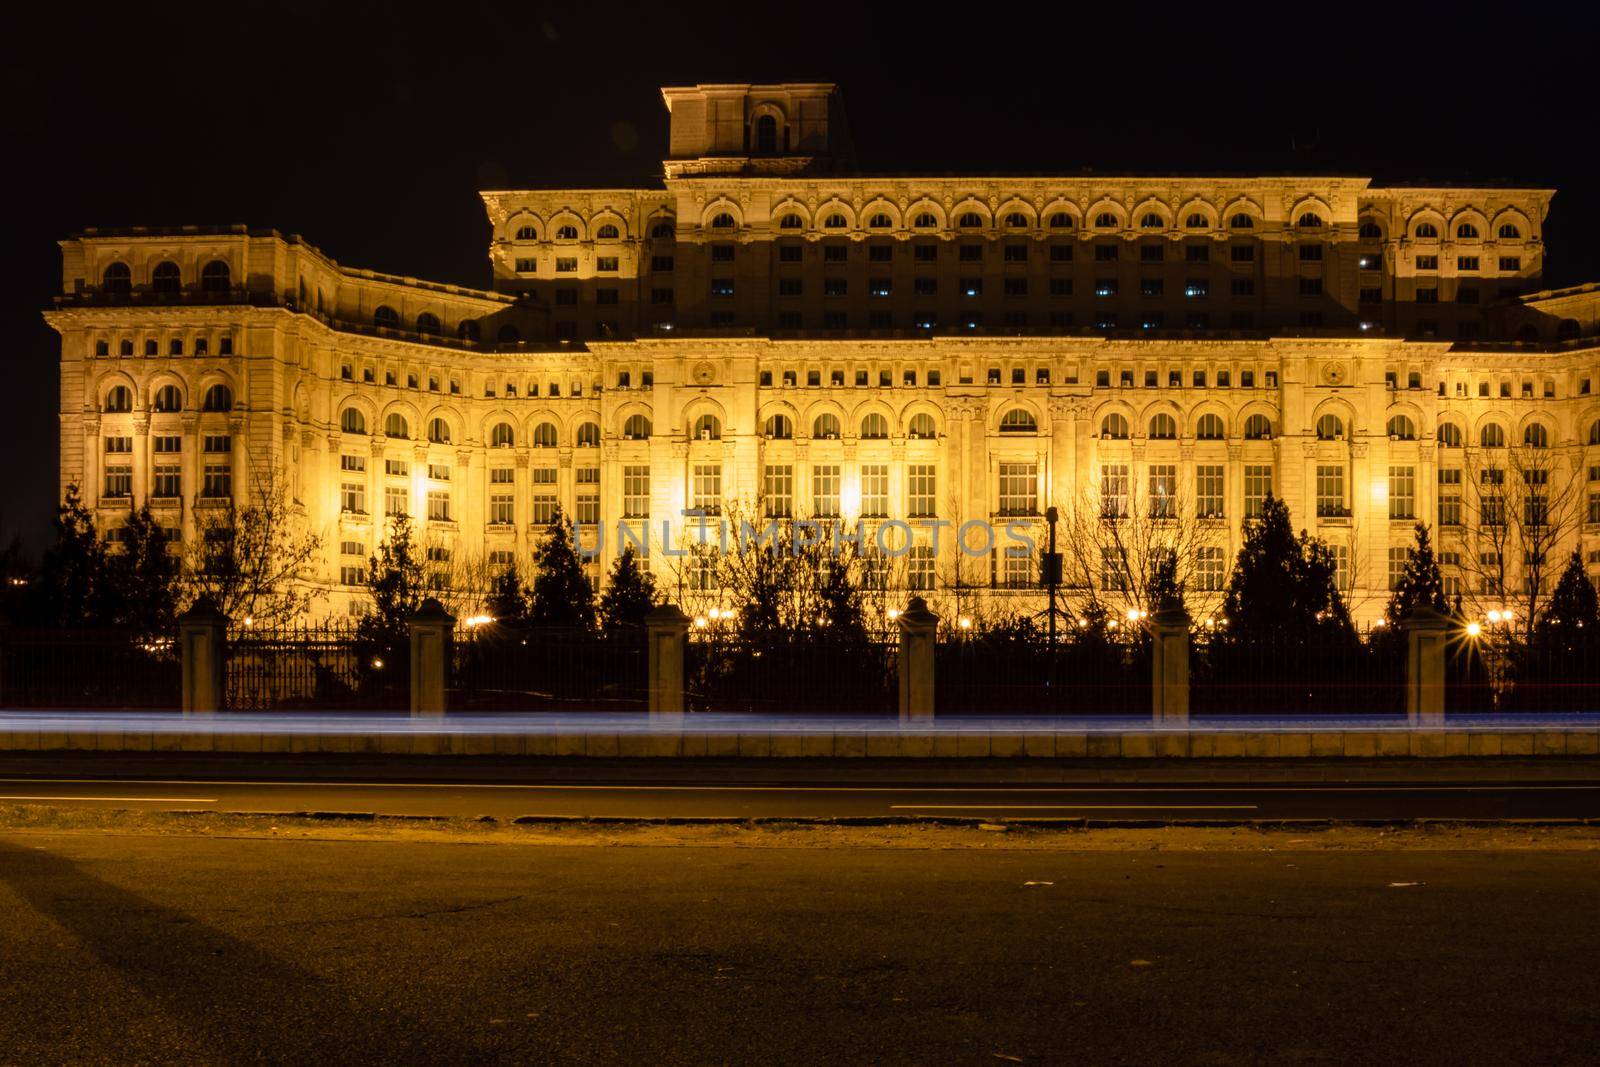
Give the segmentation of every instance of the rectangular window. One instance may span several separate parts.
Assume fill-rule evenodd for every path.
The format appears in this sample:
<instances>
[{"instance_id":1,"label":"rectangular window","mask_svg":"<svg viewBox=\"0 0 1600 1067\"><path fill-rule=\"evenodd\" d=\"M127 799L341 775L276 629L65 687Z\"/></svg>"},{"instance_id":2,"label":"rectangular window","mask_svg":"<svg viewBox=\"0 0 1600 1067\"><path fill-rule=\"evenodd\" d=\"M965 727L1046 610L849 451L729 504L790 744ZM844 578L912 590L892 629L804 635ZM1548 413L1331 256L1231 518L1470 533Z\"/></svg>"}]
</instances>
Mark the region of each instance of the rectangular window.
<instances>
[{"instance_id":1,"label":"rectangular window","mask_svg":"<svg viewBox=\"0 0 1600 1067\"><path fill-rule=\"evenodd\" d=\"M1318 465L1316 476L1316 513L1318 517L1342 517L1350 514L1345 504L1345 468L1341 465Z\"/></svg>"},{"instance_id":2,"label":"rectangular window","mask_svg":"<svg viewBox=\"0 0 1600 1067\"><path fill-rule=\"evenodd\" d=\"M1000 463L999 468L999 514L1011 516L1034 515L1038 511L1037 488L1037 463Z\"/></svg>"},{"instance_id":3,"label":"rectangular window","mask_svg":"<svg viewBox=\"0 0 1600 1067\"><path fill-rule=\"evenodd\" d=\"M1007 544L1003 551L1003 565L1000 581L1001 587L1009 589L1027 589L1033 587L1033 557L1027 545Z\"/></svg>"},{"instance_id":4,"label":"rectangular window","mask_svg":"<svg viewBox=\"0 0 1600 1067\"><path fill-rule=\"evenodd\" d=\"M428 468L428 476L431 480L442 481L448 481L450 478L450 466L442 464L430 464Z\"/></svg>"},{"instance_id":5,"label":"rectangular window","mask_svg":"<svg viewBox=\"0 0 1600 1067\"><path fill-rule=\"evenodd\" d=\"M394 477L409 477L409 465L408 461L401 459L386 459L385 464L385 471L386 475Z\"/></svg>"},{"instance_id":6,"label":"rectangular window","mask_svg":"<svg viewBox=\"0 0 1600 1067\"><path fill-rule=\"evenodd\" d=\"M343 564L340 568L340 581L343 586L360 586L366 584L365 572L363 566L351 564Z\"/></svg>"},{"instance_id":7,"label":"rectangular window","mask_svg":"<svg viewBox=\"0 0 1600 1067\"><path fill-rule=\"evenodd\" d=\"M409 490L401 486L388 486L385 490L385 516L398 516L407 514L409 510Z\"/></svg>"},{"instance_id":8,"label":"rectangular window","mask_svg":"<svg viewBox=\"0 0 1600 1067\"><path fill-rule=\"evenodd\" d=\"M428 515L428 520L445 522L452 521L450 503L450 493L446 490L430 490L427 497Z\"/></svg>"},{"instance_id":9,"label":"rectangular window","mask_svg":"<svg viewBox=\"0 0 1600 1067\"><path fill-rule=\"evenodd\" d=\"M691 507L707 515L720 515L722 510L722 464L694 464L692 475L692 486Z\"/></svg>"},{"instance_id":10,"label":"rectangular window","mask_svg":"<svg viewBox=\"0 0 1600 1067\"><path fill-rule=\"evenodd\" d=\"M929 545L914 545L909 549L907 575L909 589L915 591L928 591L934 588L935 569L933 548Z\"/></svg>"},{"instance_id":11,"label":"rectangular window","mask_svg":"<svg viewBox=\"0 0 1600 1067\"><path fill-rule=\"evenodd\" d=\"M1350 552L1347 545L1331 545L1330 550L1334 566L1334 586L1341 591L1345 591L1351 588Z\"/></svg>"},{"instance_id":12,"label":"rectangular window","mask_svg":"<svg viewBox=\"0 0 1600 1067\"><path fill-rule=\"evenodd\" d=\"M152 495L158 498L174 498L181 496L181 468L177 466L159 465L154 468Z\"/></svg>"},{"instance_id":13,"label":"rectangular window","mask_svg":"<svg viewBox=\"0 0 1600 1067\"><path fill-rule=\"evenodd\" d=\"M763 472L763 499L765 514L770 518L791 518L793 514L793 467L789 465L766 465Z\"/></svg>"},{"instance_id":14,"label":"rectangular window","mask_svg":"<svg viewBox=\"0 0 1600 1067\"><path fill-rule=\"evenodd\" d=\"M1459 272L1477 272L1480 268L1480 261L1478 256L1458 256L1456 262L1456 267Z\"/></svg>"},{"instance_id":15,"label":"rectangular window","mask_svg":"<svg viewBox=\"0 0 1600 1067\"><path fill-rule=\"evenodd\" d=\"M1225 468L1221 465L1196 465L1196 516L1203 519L1223 517L1225 512Z\"/></svg>"},{"instance_id":16,"label":"rectangular window","mask_svg":"<svg viewBox=\"0 0 1600 1067\"><path fill-rule=\"evenodd\" d=\"M201 495L206 498L217 499L226 499L232 497L232 464L227 462L209 462L204 465Z\"/></svg>"},{"instance_id":17,"label":"rectangular window","mask_svg":"<svg viewBox=\"0 0 1600 1067\"><path fill-rule=\"evenodd\" d=\"M575 522L582 524L597 524L600 520L600 500L597 492L590 491L586 492L580 491L575 498Z\"/></svg>"},{"instance_id":18,"label":"rectangular window","mask_svg":"<svg viewBox=\"0 0 1600 1067\"><path fill-rule=\"evenodd\" d=\"M1019 243L1007 243L1003 249L1003 261L1007 263L1026 263L1028 259L1028 245Z\"/></svg>"},{"instance_id":19,"label":"rectangular window","mask_svg":"<svg viewBox=\"0 0 1600 1067\"><path fill-rule=\"evenodd\" d=\"M105 453L110 454L126 454L132 452L132 438L127 436L105 437Z\"/></svg>"},{"instance_id":20,"label":"rectangular window","mask_svg":"<svg viewBox=\"0 0 1600 1067\"><path fill-rule=\"evenodd\" d=\"M1232 262L1239 263L1253 262L1255 258L1253 244L1235 244L1230 246L1230 258Z\"/></svg>"},{"instance_id":21,"label":"rectangular window","mask_svg":"<svg viewBox=\"0 0 1600 1067\"><path fill-rule=\"evenodd\" d=\"M1521 268L1520 263L1520 257L1499 257L1498 264L1499 270L1503 272L1519 272Z\"/></svg>"},{"instance_id":22,"label":"rectangular window","mask_svg":"<svg viewBox=\"0 0 1600 1067\"><path fill-rule=\"evenodd\" d=\"M861 510L860 515L865 518L884 518L888 516L889 506L889 469L887 464L863 464L860 469Z\"/></svg>"},{"instance_id":23,"label":"rectangular window","mask_svg":"<svg viewBox=\"0 0 1600 1067\"><path fill-rule=\"evenodd\" d=\"M1224 551L1221 547L1208 546L1197 548L1196 557L1195 576L1198 587L1203 591L1210 592L1222 591L1224 584Z\"/></svg>"},{"instance_id":24,"label":"rectangular window","mask_svg":"<svg viewBox=\"0 0 1600 1067\"><path fill-rule=\"evenodd\" d=\"M510 493L495 493L490 496L489 520L490 524L500 526L508 526L514 523L515 497Z\"/></svg>"},{"instance_id":25,"label":"rectangular window","mask_svg":"<svg viewBox=\"0 0 1600 1067\"><path fill-rule=\"evenodd\" d=\"M130 466L124 465L109 466L105 467L105 489L104 496L111 498L131 497L132 485L132 470Z\"/></svg>"},{"instance_id":26,"label":"rectangular window","mask_svg":"<svg viewBox=\"0 0 1600 1067\"><path fill-rule=\"evenodd\" d=\"M819 518L837 518L840 513L840 466L835 464L824 464L813 467L813 487L812 516Z\"/></svg>"},{"instance_id":27,"label":"rectangular window","mask_svg":"<svg viewBox=\"0 0 1600 1067\"><path fill-rule=\"evenodd\" d=\"M1129 482L1129 467L1123 464L1107 464L1102 467L1101 478L1101 500L1100 513L1103 518L1125 518L1128 514Z\"/></svg>"},{"instance_id":28,"label":"rectangular window","mask_svg":"<svg viewBox=\"0 0 1600 1067\"><path fill-rule=\"evenodd\" d=\"M714 297L732 297L734 293L734 281L730 278L711 279L710 288L710 295Z\"/></svg>"},{"instance_id":29,"label":"rectangular window","mask_svg":"<svg viewBox=\"0 0 1600 1067\"><path fill-rule=\"evenodd\" d=\"M366 514L366 483L359 482L343 482L341 486L341 511L354 514Z\"/></svg>"},{"instance_id":30,"label":"rectangular window","mask_svg":"<svg viewBox=\"0 0 1600 1067\"><path fill-rule=\"evenodd\" d=\"M1262 516L1266 496L1272 492L1272 467L1268 465L1247 465L1244 469L1244 498L1245 518L1256 519Z\"/></svg>"},{"instance_id":31,"label":"rectangular window","mask_svg":"<svg viewBox=\"0 0 1600 1067\"><path fill-rule=\"evenodd\" d=\"M232 452L231 435L205 435L202 440L202 451L207 454L228 454Z\"/></svg>"},{"instance_id":32,"label":"rectangular window","mask_svg":"<svg viewBox=\"0 0 1600 1067\"><path fill-rule=\"evenodd\" d=\"M547 526L553 521L557 504L557 496L551 491L535 491L531 497L530 506L530 522L538 526Z\"/></svg>"},{"instance_id":33,"label":"rectangular window","mask_svg":"<svg viewBox=\"0 0 1600 1067\"><path fill-rule=\"evenodd\" d=\"M180 436L154 436L153 441L153 451L157 454L175 454L181 452L182 444Z\"/></svg>"},{"instance_id":34,"label":"rectangular window","mask_svg":"<svg viewBox=\"0 0 1600 1067\"><path fill-rule=\"evenodd\" d=\"M1462 474L1461 469L1439 469L1438 474L1438 512L1440 526L1460 526L1462 522L1462 507L1461 496Z\"/></svg>"},{"instance_id":35,"label":"rectangular window","mask_svg":"<svg viewBox=\"0 0 1600 1067\"><path fill-rule=\"evenodd\" d=\"M1418 271L1428 271L1430 272L1438 270L1438 259L1437 255L1418 255L1415 260L1415 269Z\"/></svg>"},{"instance_id":36,"label":"rectangular window","mask_svg":"<svg viewBox=\"0 0 1600 1067\"><path fill-rule=\"evenodd\" d=\"M1407 547L1389 547L1388 552L1388 588L1391 592L1397 589L1404 574L1410 551Z\"/></svg>"},{"instance_id":37,"label":"rectangular window","mask_svg":"<svg viewBox=\"0 0 1600 1067\"><path fill-rule=\"evenodd\" d=\"M908 487L908 505L909 517L916 518L933 517L936 513L936 466L931 464L914 464L907 467Z\"/></svg>"},{"instance_id":38,"label":"rectangular window","mask_svg":"<svg viewBox=\"0 0 1600 1067\"><path fill-rule=\"evenodd\" d=\"M1152 464L1149 468L1149 476L1150 518L1155 519L1171 519L1177 516L1177 466L1170 464Z\"/></svg>"},{"instance_id":39,"label":"rectangular window","mask_svg":"<svg viewBox=\"0 0 1600 1067\"><path fill-rule=\"evenodd\" d=\"M358 455L346 455L341 455L341 471L351 473L366 472L366 457Z\"/></svg>"},{"instance_id":40,"label":"rectangular window","mask_svg":"<svg viewBox=\"0 0 1600 1067\"><path fill-rule=\"evenodd\" d=\"M663 273L674 271L674 257L669 255L653 255L651 258L651 268L652 272Z\"/></svg>"},{"instance_id":41,"label":"rectangular window","mask_svg":"<svg viewBox=\"0 0 1600 1067\"><path fill-rule=\"evenodd\" d=\"M844 278L829 277L824 279L824 297L842 297L848 295L848 281Z\"/></svg>"},{"instance_id":42,"label":"rectangular window","mask_svg":"<svg viewBox=\"0 0 1600 1067\"><path fill-rule=\"evenodd\" d=\"M1411 466L1390 466L1389 471L1389 518L1394 519L1411 519L1415 517L1415 468Z\"/></svg>"},{"instance_id":43,"label":"rectangular window","mask_svg":"<svg viewBox=\"0 0 1600 1067\"><path fill-rule=\"evenodd\" d=\"M627 518L638 518L647 517L650 513L650 469L648 465L632 465L623 467L623 515Z\"/></svg>"},{"instance_id":44,"label":"rectangular window","mask_svg":"<svg viewBox=\"0 0 1600 1067\"><path fill-rule=\"evenodd\" d=\"M1299 259L1302 261L1321 261L1323 258L1323 246L1319 243L1309 243L1299 245Z\"/></svg>"}]
</instances>

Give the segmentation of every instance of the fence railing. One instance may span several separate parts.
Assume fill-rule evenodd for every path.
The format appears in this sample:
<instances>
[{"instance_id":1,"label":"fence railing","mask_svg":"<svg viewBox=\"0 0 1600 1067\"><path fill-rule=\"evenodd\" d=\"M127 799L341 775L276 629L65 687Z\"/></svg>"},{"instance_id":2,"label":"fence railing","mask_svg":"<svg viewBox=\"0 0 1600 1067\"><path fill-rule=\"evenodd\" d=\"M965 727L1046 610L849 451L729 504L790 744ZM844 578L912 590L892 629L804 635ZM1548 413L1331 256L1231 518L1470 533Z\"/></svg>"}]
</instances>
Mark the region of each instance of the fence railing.
<instances>
[{"instance_id":1,"label":"fence railing","mask_svg":"<svg viewBox=\"0 0 1600 1067\"><path fill-rule=\"evenodd\" d=\"M181 694L181 663L175 641L169 636L153 638L119 630L5 628L0 631L0 706L12 708L91 709L169 709L178 706Z\"/></svg>"},{"instance_id":2,"label":"fence railing","mask_svg":"<svg viewBox=\"0 0 1600 1067\"><path fill-rule=\"evenodd\" d=\"M1193 715L1280 715L1405 714L1406 661L1404 643L1379 641L1326 643L1232 642L1196 639L1190 659L1190 704Z\"/></svg>"},{"instance_id":3,"label":"fence railing","mask_svg":"<svg viewBox=\"0 0 1600 1067\"><path fill-rule=\"evenodd\" d=\"M755 641L734 636L719 635L689 641L686 654L686 696L690 710L701 711L884 715L896 714L898 697L896 642L873 639L857 642L814 640L800 634L792 638Z\"/></svg>"},{"instance_id":4,"label":"fence railing","mask_svg":"<svg viewBox=\"0 0 1600 1067\"><path fill-rule=\"evenodd\" d=\"M981 637L939 641L935 648L936 712L965 715L1148 715L1151 711L1152 668L1149 641L1065 642L1052 645L1035 641L992 640Z\"/></svg>"},{"instance_id":5,"label":"fence railing","mask_svg":"<svg viewBox=\"0 0 1600 1067\"><path fill-rule=\"evenodd\" d=\"M1537 634L1527 642L1514 642L1498 637L1486 637L1477 641L1461 642L1447 654L1446 708L1448 712L1465 713L1502 712L1571 712L1600 710L1600 635L1569 640Z\"/></svg>"},{"instance_id":6,"label":"fence railing","mask_svg":"<svg viewBox=\"0 0 1600 1067\"><path fill-rule=\"evenodd\" d=\"M403 663L385 663L381 656L363 654L352 627L336 624L313 626L237 630L229 634L224 646L225 675L224 709L246 711L283 710L397 710L408 706Z\"/></svg>"},{"instance_id":7,"label":"fence railing","mask_svg":"<svg viewBox=\"0 0 1600 1067\"><path fill-rule=\"evenodd\" d=\"M483 711L641 711L646 707L648 690L645 634L640 630L603 633L568 629L517 628L493 624L458 633L452 644L450 703L451 709Z\"/></svg>"}]
</instances>

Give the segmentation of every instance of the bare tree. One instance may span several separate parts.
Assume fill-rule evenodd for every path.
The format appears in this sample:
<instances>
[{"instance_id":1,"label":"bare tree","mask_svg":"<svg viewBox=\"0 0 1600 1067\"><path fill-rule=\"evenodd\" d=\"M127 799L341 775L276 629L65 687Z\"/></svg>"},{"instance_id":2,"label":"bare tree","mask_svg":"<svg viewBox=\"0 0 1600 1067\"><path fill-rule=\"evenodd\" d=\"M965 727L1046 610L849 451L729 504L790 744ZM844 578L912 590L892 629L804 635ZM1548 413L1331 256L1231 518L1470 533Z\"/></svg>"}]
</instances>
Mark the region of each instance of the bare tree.
<instances>
[{"instance_id":1,"label":"bare tree","mask_svg":"<svg viewBox=\"0 0 1600 1067\"><path fill-rule=\"evenodd\" d=\"M272 465L263 465L254 472L248 501L241 507L231 500L221 505L195 508L195 537L186 545L182 581L185 604L207 595L234 622L268 626L293 621L309 609L319 596L314 574L323 543L321 536L307 527L303 516Z\"/></svg>"}]
</instances>

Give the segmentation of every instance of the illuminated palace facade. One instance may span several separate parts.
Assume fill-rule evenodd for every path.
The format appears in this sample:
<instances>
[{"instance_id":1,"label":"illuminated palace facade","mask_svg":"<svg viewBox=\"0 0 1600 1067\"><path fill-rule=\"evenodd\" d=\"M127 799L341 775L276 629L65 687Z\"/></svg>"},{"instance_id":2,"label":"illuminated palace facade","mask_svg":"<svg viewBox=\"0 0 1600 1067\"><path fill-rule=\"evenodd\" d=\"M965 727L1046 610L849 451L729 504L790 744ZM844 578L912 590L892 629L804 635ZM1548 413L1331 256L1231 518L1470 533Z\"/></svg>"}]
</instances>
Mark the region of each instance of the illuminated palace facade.
<instances>
[{"instance_id":1,"label":"illuminated palace facade","mask_svg":"<svg viewBox=\"0 0 1600 1067\"><path fill-rule=\"evenodd\" d=\"M1557 482L1579 481L1584 513L1567 534L1600 571L1600 292L1539 290L1550 189L1378 187L1359 177L870 177L854 168L838 91L825 83L667 88L671 152L656 188L486 191L493 286L479 291L342 266L299 238L239 227L85 231L63 242L63 292L45 316L62 337L60 482L79 488L108 531L145 502L177 536L192 537L203 510L276 484L323 543L324 610L348 611L390 513L415 516L436 556L525 565L554 507L606 530L595 581L617 551L619 523L659 530L688 508L908 523L917 540L895 580L914 590L956 582L1012 598L1037 596L1036 558L959 555L949 529L971 520L1038 525L1048 506L1178 508L1208 539L1190 586L1221 585L1247 518L1268 490L1288 501L1296 522L1333 545L1353 601L1368 618L1381 611L1390 572L1418 520L1441 528L1470 526L1474 456L1529 441L1548 449ZM665 578L675 564L653 545L649 564ZM929 534L949 523L936 556Z\"/></svg>"}]
</instances>

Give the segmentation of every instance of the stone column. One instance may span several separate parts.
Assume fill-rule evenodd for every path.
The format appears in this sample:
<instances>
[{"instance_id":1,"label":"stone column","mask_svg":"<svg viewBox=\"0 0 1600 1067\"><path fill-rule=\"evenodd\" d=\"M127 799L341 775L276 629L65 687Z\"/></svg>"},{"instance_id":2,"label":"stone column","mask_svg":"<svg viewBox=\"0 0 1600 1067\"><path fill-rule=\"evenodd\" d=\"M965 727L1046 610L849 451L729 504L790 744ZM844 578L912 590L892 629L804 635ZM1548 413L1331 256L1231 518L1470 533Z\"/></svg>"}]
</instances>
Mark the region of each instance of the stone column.
<instances>
[{"instance_id":1,"label":"stone column","mask_svg":"<svg viewBox=\"0 0 1600 1067\"><path fill-rule=\"evenodd\" d=\"M1179 601L1168 600L1149 618L1152 637L1152 716L1156 726L1188 726L1190 704L1189 649L1190 616Z\"/></svg>"},{"instance_id":2,"label":"stone column","mask_svg":"<svg viewBox=\"0 0 1600 1067\"><path fill-rule=\"evenodd\" d=\"M181 709L184 714L210 714L220 710L224 701L225 685L224 641L228 621L211 598L203 596L178 619L179 627L182 687Z\"/></svg>"},{"instance_id":3,"label":"stone column","mask_svg":"<svg viewBox=\"0 0 1600 1067\"><path fill-rule=\"evenodd\" d=\"M690 620L675 604L667 603L654 608L646 617L648 645L648 710L651 718L681 715L686 709L686 644Z\"/></svg>"},{"instance_id":4,"label":"stone column","mask_svg":"<svg viewBox=\"0 0 1600 1067\"><path fill-rule=\"evenodd\" d=\"M935 646L938 617L929 610L922 597L913 597L899 617L900 641L898 669L898 706L900 722L929 722L935 717Z\"/></svg>"},{"instance_id":5,"label":"stone column","mask_svg":"<svg viewBox=\"0 0 1600 1067\"><path fill-rule=\"evenodd\" d=\"M1409 724L1413 726L1443 727L1445 718L1446 648L1450 619L1423 605L1416 609L1402 624L1407 638L1406 707Z\"/></svg>"},{"instance_id":6,"label":"stone column","mask_svg":"<svg viewBox=\"0 0 1600 1067\"><path fill-rule=\"evenodd\" d=\"M406 618L410 635L410 709L413 716L443 714L446 708L446 695L448 683L450 646L455 620L436 598L429 597L420 606L417 612Z\"/></svg>"}]
</instances>

